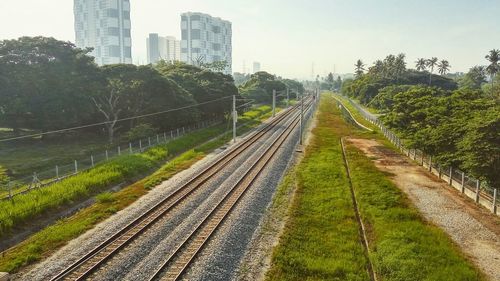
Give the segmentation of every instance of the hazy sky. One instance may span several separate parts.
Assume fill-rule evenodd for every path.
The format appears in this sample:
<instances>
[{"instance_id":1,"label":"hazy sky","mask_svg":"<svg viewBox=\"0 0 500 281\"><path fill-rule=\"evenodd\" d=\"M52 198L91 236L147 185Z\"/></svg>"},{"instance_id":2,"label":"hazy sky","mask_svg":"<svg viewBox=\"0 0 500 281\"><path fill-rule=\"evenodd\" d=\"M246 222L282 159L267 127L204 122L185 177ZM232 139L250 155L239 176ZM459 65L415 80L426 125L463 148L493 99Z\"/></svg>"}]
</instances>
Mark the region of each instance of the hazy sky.
<instances>
[{"instance_id":1,"label":"hazy sky","mask_svg":"<svg viewBox=\"0 0 500 281\"><path fill-rule=\"evenodd\" d=\"M146 36L152 32L180 37L180 13L188 11L204 12L233 22L233 70L242 72L245 60L247 69L251 69L252 61L260 61L264 70L288 77L299 78L310 78L313 61L316 74L323 75L336 67L337 73L353 72L353 64L359 57L368 64L390 53L405 52L412 68L417 57L434 57L449 59L453 71L465 71L475 64L486 64L484 57L489 49L500 48L500 0L208 0L131 0L132 10L133 62L146 63ZM10 39L25 35L37 35L52 36L58 39L74 41L73 14L73 0L0 0L0 39Z\"/></svg>"}]
</instances>

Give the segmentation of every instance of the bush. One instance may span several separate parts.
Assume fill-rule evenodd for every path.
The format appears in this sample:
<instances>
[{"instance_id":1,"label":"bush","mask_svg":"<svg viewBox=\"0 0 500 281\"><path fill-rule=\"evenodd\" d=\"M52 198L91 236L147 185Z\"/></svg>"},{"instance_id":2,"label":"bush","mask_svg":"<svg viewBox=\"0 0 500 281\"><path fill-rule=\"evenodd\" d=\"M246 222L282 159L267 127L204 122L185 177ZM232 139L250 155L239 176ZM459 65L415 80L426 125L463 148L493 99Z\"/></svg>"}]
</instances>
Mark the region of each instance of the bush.
<instances>
[{"instance_id":1,"label":"bush","mask_svg":"<svg viewBox=\"0 0 500 281\"><path fill-rule=\"evenodd\" d=\"M149 137L153 135L157 132L157 129L153 128L150 124L143 123L145 124L140 124L131 129L126 135L128 140L128 141L132 141Z\"/></svg>"},{"instance_id":2,"label":"bush","mask_svg":"<svg viewBox=\"0 0 500 281\"><path fill-rule=\"evenodd\" d=\"M114 202L116 200L111 192L105 192L96 196L96 201L101 204Z\"/></svg>"},{"instance_id":3,"label":"bush","mask_svg":"<svg viewBox=\"0 0 500 281\"><path fill-rule=\"evenodd\" d=\"M7 171L4 167L0 166L0 187L6 185L7 185L10 180L9 176L7 175Z\"/></svg>"}]
</instances>

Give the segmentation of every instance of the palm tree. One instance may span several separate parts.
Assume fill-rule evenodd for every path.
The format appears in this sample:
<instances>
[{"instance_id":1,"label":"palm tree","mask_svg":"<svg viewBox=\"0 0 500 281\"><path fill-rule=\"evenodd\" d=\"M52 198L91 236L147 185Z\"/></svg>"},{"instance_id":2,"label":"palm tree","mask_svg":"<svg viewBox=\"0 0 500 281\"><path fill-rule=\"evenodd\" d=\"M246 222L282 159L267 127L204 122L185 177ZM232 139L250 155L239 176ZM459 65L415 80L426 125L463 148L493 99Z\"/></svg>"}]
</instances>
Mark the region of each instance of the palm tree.
<instances>
[{"instance_id":1,"label":"palm tree","mask_svg":"<svg viewBox=\"0 0 500 281\"><path fill-rule=\"evenodd\" d=\"M358 78L361 77L362 74L364 74L365 68L364 69L365 65L359 58L355 65L355 73Z\"/></svg>"},{"instance_id":2,"label":"palm tree","mask_svg":"<svg viewBox=\"0 0 500 281\"><path fill-rule=\"evenodd\" d=\"M380 77L382 77L383 72L384 68L384 65L382 61L380 60L376 60L378 61L375 61L373 66L369 68L369 72L375 76Z\"/></svg>"},{"instance_id":3,"label":"palm tree","mask_svg":"<svg viewBox=\"0 0 500 281\"><path fill-rule=\"evenodd\" d=\"M405 54L401 53L395 58L394 67L394 69L396 77L396 81L399 81L399 77L406 71L406 65L405 58L406 58Z\"/></svg>"},{"instance_id":4,"label":"palm tree","mask_svg":"<svg viewBox=\"0 0 500 281\"><path fill-rule=\"evenodd\" d=\"M438 64L438 72L442 75L444 75L450 70L451 66L447 60L441 60Z\"/></svg>"},{"instance_id":5,"label":"palm tree","mask_svg":"<svg viewBox=\"0 0 500 281\"><path fill-rule=\"evenodd\" d=\"M491 64L486 67L486 71L490 76L491 82L493 87L494 79L495 75L500 71L500 63L499 65L500 57L500 50L494 49L489 51L491 52L486 56L485 57L490 63Z\"/></svg>"},{"instance_id":6,"label":"palm tree","mask_svg":"<svg viewBox=\"0 0 500 281\"><path fill-rule=\"evenodd\" d=\"M425 71L426 69L427 63L426 59L422 58L419 58L416 62L416 67L417 71Z\"/></svg>"},{"instance_id":7,"label":"palm tree","mask_svg":"<svg viewBox=\"0 0 500 281\"><path fill-rule=\"evenodd\" d=\"M430 68L429 82L429 86L431 86L432 82L432 76L434 68L437 64L438 62L438 58L434 57L431 58L426 61L426 66Z\"/></svg>"},{"instance_id":8,"label":"palm tree","mask_svg":"<svg viewBox=\"0 0 500 281\"><path fill-rule=\"evenodd\" d=\"M396 57L393 55L388 55L384 60L383 62L384 66L384 77L387 78L392 78L396 75L394 75L395 71L395 67Z\"/></svg>"}]
</instances>

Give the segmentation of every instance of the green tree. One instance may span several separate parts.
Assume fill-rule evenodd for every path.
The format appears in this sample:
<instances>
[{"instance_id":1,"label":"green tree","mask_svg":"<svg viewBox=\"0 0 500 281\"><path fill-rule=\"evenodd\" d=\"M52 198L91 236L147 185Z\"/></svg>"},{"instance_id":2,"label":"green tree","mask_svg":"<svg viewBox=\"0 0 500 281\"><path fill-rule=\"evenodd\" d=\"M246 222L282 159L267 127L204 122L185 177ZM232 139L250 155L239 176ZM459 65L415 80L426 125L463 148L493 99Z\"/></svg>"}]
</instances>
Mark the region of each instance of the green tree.
<instances>
[{"instance_id":1,"label":"green tree","mask_svg":"<svg viewBox=\"0 0 500 281\"><path fill-rule=\"evenodd\" d=\"M394 64L394 72L396 77L396 81L399 82L400 77L403 75L406 70L406 65L405 58L406 58L405 54L401 53L396 57Z\"/></svg>"},{"instance_id":2,"label":"green tree","mask_svg":"<svg viewBox=\"0 0 500 281\"><path fill-rule=\"evenodd\" d=\"M287 87L285 83L279 80L276 76L266 72L262 71L251 75L251 79L241 86L240 87L240 91L241 95L247 98L256 100L257 102L268 103L272 102L272 94L273 90L280 91L284 91Z\"/></svg>"},{"instance_id":3,"label":"green tree","mask_svg":"<svg viewBox=\"0 0 500 281\"><path fill-rule=\"evenodd\" d=\"M102 66L102 75L105 79L105 89L92 95L91 99L104 120L109 142L113 144L115 137L115 133L121 129L126 130L135 127L141 122L151 124L157 128L165 129L187 124L196 120L198 112L196 108L192 108L188 110L179 111L169 114L156 115L144 118L137 118L140 116L196 104L191 95L180 87L173 81L163 76L151 66L139 66L124 64ZM118 124L118 120L126 117L131 120L126 124L122 123Z\"/></svg>"},{"instance_id":4,"label":"green tree","mask_svg":"<svg viewBox=\"0 0 500 281\"><path fill-rule=\"evenodd\" d=\"M486 68L486 72L490 75L490 79L493 86L493 84L495 75L500 71L500 63L499 65L500 57L500 50L494 49L489 51L491 52L485 57L490 63Z\"/></svg>"},{"instance_id":5,"label":"green tree","mask_svg":"<svg viewBox=\"0 0 500 281\"><path fill-rule=\"evenodd\" d=\"M94 113L92 104L88 98L88 94L94 92L99 85L97 82L99 73L92 57L88 56L90 49L83 50L75 47L72 43L44 37L22 37L16 40L6 40L0 41L0 86L2 93L0 97L0 114L4 124L18 132L20 128L26 128L34 130L45 131L78 125L91 119Z\"/></svg>"},{"instance_id":6,"label":"green tree","mask_svg":"<svg viewBox=\"0 0 500 281\"><path fill-rule=\"evenodd\" d=\"M416 64L416 70L419 71L425 71L427 67L427 63L426 59L422 58L420 58L415 62Z\"/></svg>"},{"instance_id":7,"label":"green tree","mask_svg":"<svg viewBox=\"0 0 500 281\"><path fill-rule=\"evenodd\" d=\"M426 62L426 66L430 69L429 80L429 86L433 85L432 84L432 76L434 69L435 66L437 66L438 60L439 59L435 57L431 57L433 58L427 60Z\"/></svg>"},{"instance_id":8,"label":"green tree","mask_svg":"<svg viewBox=\"0 0 500 281\"><path fill-rule=\"evenodd\" d=\"M476 112L471 120L467 124L467 131L461 140L458 145L461 150L460 158L463 162L463 168L471 172L475 176L483 180L487 180L491 186L499 188L500 184L500 107L497 103L497 105L486 110Z\"/></svg>"},{"instance_id":9,"label":"green tree","mask_svg":"<svg viewBox=\"0 0 500 281\"><path fill-rule=\"evenodd\" d=\"M217 61L210 63L200 63L200 67L203 69L208 70L215 72L223 72L229 65L229 63L225 60L221 60L223 61Z\"/></svg>"},{"instance_id":10,"label":"green tree","mask_svg":"<svg viewBox=\"0 0 500 281\"><path fill-rule=\"evenodd\" d=\"M220 73L179 62L171 63L159 62L155 67L163 76L175 81L178 85L191 94L194 99L198 104L202 104L198 108L202 118L212 118L223 115L231 110L232 99L232 95L239 96L238 89L234 84L232 76ZM211 102L215 100L220 100L216 102Z\"/></svg>"},{"instance_id":11,"label":"green tree","mask_svg":"<svg viewBox=\"0 0 500 281\"><path fill-rule=\"evenodd\" d=\"M357 61L355 65L355 71L356 77L360 77L364 74L365 68L364 69L365 65L360 59L358 60Z\"/></svg>"},{"instance_id":12,"label":"green tree","mask_svg":"<svg viewBox=\"0 0 500 281\"><path fill-rule=\"evenodd\" d=\"M486 82L486 76L485 67L481 66L474 66L466 73L464 77L462 77L459 81L459 88L477 89L481 89L481 85Z\"/></svg>"},{"instance_id":13,"label":"green tree","mask_svg":"<svg viewBox=\"0 0 500 281\"><path fill-rule=\"evenodd\" d=\"M451 66L447 60L441 60L438 64L438 71L441 75L445 75L450 70Z\"/></svg>"}]
</instances>

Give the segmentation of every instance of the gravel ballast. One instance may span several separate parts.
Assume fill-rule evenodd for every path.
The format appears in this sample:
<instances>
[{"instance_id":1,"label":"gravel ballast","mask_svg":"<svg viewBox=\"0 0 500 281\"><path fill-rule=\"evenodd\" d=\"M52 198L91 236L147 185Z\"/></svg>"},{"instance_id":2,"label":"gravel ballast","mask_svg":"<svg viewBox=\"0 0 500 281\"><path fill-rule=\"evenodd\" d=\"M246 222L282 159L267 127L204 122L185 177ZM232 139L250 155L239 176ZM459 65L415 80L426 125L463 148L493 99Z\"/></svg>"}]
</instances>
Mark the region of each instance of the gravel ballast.
<instances>
[{"instance_id":1,"label":"gravel ballast","mask_svg":"<svg viewBox=\"0 0 500 281\"><path fill-rule=\"evenodd\" d=\"M254 145L254 149L250 149L227 167L215 178L209 181L188 200L177 207L175 212L158 222L139 238L126 247L123 251L108 262L105 267L98 271L91 279L104 280L137 280L143 279L145 272L153 272L162 259L166 258L180 241L202 217L228 190L229 185L234 182L250 163L257 155L272 138L269 138ZM227 152L217 154L211 154L191 167L159 185L126 209L119 212L94 228L71 242L46 260L40 263L28 272L17 276L20 280L46 280L69 265L81 255L93 248L172 192L217 158ZM272 182L278 182L282 172L279 176L275 175L266 182L267 186ZM287 160L282 163L277 163L278 171L285 171ZM287 148L292 149L288 153L293 154L293 148L287 144ZM247 231L250 237L253 232L248 227ZM273 129L274 133L284 128ZM255 200L266 200L257 196ZM232 213L239 213L235 209ZM263 204L264 209L267 204Z\"/></svg>"}]
</instances>

